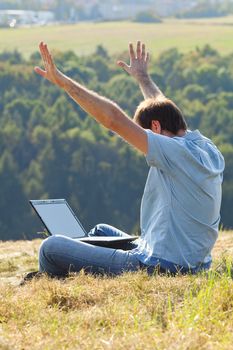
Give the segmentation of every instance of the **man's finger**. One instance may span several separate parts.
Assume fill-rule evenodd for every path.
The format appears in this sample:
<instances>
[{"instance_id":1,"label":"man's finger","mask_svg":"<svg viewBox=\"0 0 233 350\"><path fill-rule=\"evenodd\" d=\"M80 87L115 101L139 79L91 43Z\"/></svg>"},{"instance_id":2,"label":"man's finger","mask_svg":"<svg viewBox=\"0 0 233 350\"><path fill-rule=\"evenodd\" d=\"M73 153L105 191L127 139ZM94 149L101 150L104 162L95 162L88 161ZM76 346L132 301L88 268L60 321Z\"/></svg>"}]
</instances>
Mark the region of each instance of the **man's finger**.
<instances>
[{"instance_id":1,"label":"man's finger","mask_svg":"<svg viewBox=\"0 0 233 350\"><path fill-rule=\"evenodd\" d=\"M135 59L135 54L134 50L133 45L131 42L129 45L129 51L130 59L133 60Z\"/></svg>"},{"instance_id":2,"label":"man's finger","mask_svg":"<svg viewBox=\"0 0 233 350\"><path fill-rule=\"evenodd\" d=\"M44 44L42 41L39 46L41 56L44 64L45 68L47 68L47 62L45 53Z\"/></svg>"},{"instance_id":3,"label":"man's finger","mask_svg":"<svg viewBox=\"0 0 233 350\"><path fill-rule=\"evenodd\" d=\"M145 50L145 45L143 42L141 49L141 57L144 61L145 59L145 55L146 57Z\"/></svg>"},{"instance_id":4,"label":"man's finger","mask_svg":"<svg viewBox=\"0 0 233 350\"><path fill-rule=\"evenodd\" d=\"M51 67L54 63L53 62L52 55L51 55L47 46L47 43L45 46L45 53L47 62Z\"/></svg>"},{"instance_id":5,"label":"man's finger","mask_svg":"<svg viewBox=\"0 0 233 350\"><path fill-rule=\"evenodd\" d=\"M148 63L150 59L150 56L148 51L146 54L145 62Z\"/></svg>"},{"instance_id":6,"label":"man's finger","mask_svg":"<svg viewBox=\"0 0 233 350\"><path fill-rule=\"evenodd\" d=\"M137 58L140 59L141 57L141 41L137 41Z\"/></svg>"},{"instance_id":7,"label":"man's finger","mask_svg":"<svg viewBox=\"0 0 233 350\"><path fill-rule=\"evenodd\" d=\"M49 70L50 67L54 68L55 65L51 54L50 54L47 44L46 44L42 42L40 45L40 48L41 54L45 67L46 70Z\"/></svg>"},{"instance_id":8,"label":"man's finger","mask_svg":"<svg viewBox=\"0 0 233 350\"><path fill-rule=\"evenodd\" d=\"M43 46L43 42L40 42L39 47L41 53Z\"/></svg>"},{"instance_id":9,"label":"man's finger","mask_svg":"<svg viewBox=\"0 0 233 350\"><path fill-rule=\"evenodd\" d=\"M49 54L47 46L47 44L45 44L44 47L44 53L47 64L49 64Z\"/></svg>"},{"instance_id":10,"label":"man's finger","mask_svg":"<svg viewBox=\"0 0 233 350\"><path fill-rule=\"evenodd\" d=\"M117 61L117 65L124 69L128 74L130 68L125 62L121 61Z\"/></svg>"},{"instance_id":11,"label":"man's finger","mask_svg":"<svg viewBox=\"0 0 233 350\"><path fill-rule=\"evenodd\" d=\"M47 46L47 44L44 44L43 47L43 52L44 58L46 65L46 69L48 70L50 65L50 61L49 54Z\"/></svg>"},{"instance_id":12,"label":"man's finger","mask_svg":"<svg viewBox=\"0 0 233 350\"><path fill-rule=\"evenodd\" d=\"M40 42L39 46L39 50L42 58L43 60L43 42Z\"/></svg>"},{"instance_id":13,"label":"man's finger","mask_svg":"<svg viewBox=\"0 0 233 350\"><path fill-rule=\"evenodd\" d=\"M36 66L34 69L35 72L45 78L46 78L46 71L42 70L40 67Z\"/></svg>"}]
</instances>

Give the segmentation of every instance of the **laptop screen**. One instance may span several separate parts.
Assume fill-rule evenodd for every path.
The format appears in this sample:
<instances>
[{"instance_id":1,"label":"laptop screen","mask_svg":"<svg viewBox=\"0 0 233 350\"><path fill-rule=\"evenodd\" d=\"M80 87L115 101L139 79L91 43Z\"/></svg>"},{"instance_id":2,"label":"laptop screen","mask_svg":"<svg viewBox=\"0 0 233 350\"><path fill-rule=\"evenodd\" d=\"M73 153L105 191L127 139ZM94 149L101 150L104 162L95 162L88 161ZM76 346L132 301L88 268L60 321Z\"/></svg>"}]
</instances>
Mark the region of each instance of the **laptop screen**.
<instances>
[{"instance_id":1,"label":"laptop screen","mask_svg":"<svg viewBox=\"0 0 233 350\"><path fill-rule=\"evenodd\" d=\"M59 234L73 238L83 237L86 236L86 232L68 204L65 199L53 200L31 200L30 202L33 207L45 225L50 234L53 235Z\"/></svg>"}]
</instances>

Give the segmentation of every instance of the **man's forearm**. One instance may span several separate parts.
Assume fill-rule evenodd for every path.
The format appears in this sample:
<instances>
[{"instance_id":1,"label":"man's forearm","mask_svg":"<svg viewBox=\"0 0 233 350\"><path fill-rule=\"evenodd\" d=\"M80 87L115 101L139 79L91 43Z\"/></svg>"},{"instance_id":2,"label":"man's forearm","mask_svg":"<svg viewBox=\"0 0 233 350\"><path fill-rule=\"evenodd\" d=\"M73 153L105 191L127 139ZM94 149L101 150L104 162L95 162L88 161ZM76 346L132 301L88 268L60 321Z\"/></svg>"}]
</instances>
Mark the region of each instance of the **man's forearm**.
<instances>
[{"instance_id":1,"label":"man's forearm","mask_svg":"<svg viewBox=\"0 0 233 350\"><path fill-rule=\"evenodd\" d=\"M90 115L105 127L114 131L114 124L117 118L119 123L119 119L128 119L127 115L123 112L119 106L110 100L106 98L101 96L94 92L88 89L76 82L64 75L62 75L62 81L59 85L62 89L66 91L66 93Z\"/></svg>"},{"instance_id":2,"label":"man's forearm","mask_svg":"<svg viewBox=\"0 0 233 350\"><path fill-rule=\"evenodd\" d=\"M140 88L145 99L150 98L155 98L162 94L163 97L163 94L159 88L153 81L149 75L150 74L142 74L144 75L139 75L137 78Z\"/></svg>"}]
</instances>

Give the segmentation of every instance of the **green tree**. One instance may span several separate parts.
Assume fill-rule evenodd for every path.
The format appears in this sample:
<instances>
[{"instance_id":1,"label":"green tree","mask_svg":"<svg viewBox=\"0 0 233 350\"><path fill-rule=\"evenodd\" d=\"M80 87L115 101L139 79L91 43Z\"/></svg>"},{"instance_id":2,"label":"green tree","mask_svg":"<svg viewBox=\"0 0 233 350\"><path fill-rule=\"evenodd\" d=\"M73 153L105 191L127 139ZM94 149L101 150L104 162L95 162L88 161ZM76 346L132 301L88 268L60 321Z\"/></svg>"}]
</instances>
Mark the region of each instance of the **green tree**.
<instances>
[{"instance_id":1,"label":"green tree","mask_svg":"<svg viewBox=\"0 0 233 350\"><path fill-rule=\"evenodd\" d=\"M13 158L9 152L5 150L0 158L0 181L1 185L0 190L0 234L1 239L10 239L23 238L23 233L25 233L27 229L26 225L27 201L20 180L18 176L18 170Z\"/></svg>"}]
</instances>

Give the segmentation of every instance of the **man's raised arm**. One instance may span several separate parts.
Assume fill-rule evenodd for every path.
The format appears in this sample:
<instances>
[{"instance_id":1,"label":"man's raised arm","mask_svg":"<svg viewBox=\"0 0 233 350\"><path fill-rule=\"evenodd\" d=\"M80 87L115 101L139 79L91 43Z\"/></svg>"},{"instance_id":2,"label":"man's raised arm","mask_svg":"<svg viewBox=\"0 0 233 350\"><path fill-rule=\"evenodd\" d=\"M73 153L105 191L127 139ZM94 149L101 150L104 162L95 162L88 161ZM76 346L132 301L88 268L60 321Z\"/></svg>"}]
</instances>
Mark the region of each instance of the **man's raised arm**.
<instances>
[{"instance_id":1,"label":"man's raised arm","mask_svg":"<svg viewBox=\"0 0 233 350\"><path fill-rule=\"evenodd\" d=\"M132 43L129 44L129 50L130 64L128 65L122 61L118 61L117 64L124 69L127 73L135 78L139 85L141 89L143 95L145 99L157 97L163 95L163 94L157 85L153 82L148 73L148 69L149 55L145 48L145 44L138 41L137 43L136 54Z\"/></svg>"},{"instance_id":2,"label":"man's raised arm","mask_svg":"<svg viewBox=\"0 0 233 350\"><path fill-rule=\"evenodd\" d=\"M42 42L39 47L44 66L44 70L39 67L35 67L35 72L59 87L65 90L74 100L78 104L90 115L96 119L102 125L118 134L129 143L146 155L147 151L147 136L146 132L142 127L135 123L121 110L119 106L110 100L103 97L79 84L60 72L57 68L47 47L47 45Z\"/></svg>"}]
</instances>

